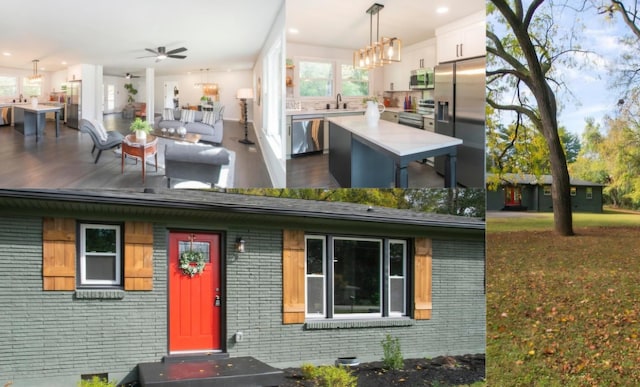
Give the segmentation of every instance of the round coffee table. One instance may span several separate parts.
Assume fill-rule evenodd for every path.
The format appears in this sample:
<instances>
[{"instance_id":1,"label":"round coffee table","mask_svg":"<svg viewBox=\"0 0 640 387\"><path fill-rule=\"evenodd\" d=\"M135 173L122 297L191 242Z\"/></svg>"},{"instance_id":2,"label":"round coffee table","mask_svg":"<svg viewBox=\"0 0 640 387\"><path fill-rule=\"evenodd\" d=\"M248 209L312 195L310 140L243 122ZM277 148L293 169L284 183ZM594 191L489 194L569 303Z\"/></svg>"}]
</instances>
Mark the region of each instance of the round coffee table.
<instances>
[{"instance_id":1,"label":"round coffee table","mask_svg":"<svg viewBox=\"0 0 640 387\"><path fill-rule=\"evenodd\" d=\"M122 148L121 173L124 173L124 161L127 156L131 157L137 160L140 159L142 166L142 181L145 182L145 170L146 158L153 155L155 158L155 168L157 173L157 137L152 135L147 135L146 139L139 139L133 134L129 134L122 140Z\"/></svg>"}]
</instances>

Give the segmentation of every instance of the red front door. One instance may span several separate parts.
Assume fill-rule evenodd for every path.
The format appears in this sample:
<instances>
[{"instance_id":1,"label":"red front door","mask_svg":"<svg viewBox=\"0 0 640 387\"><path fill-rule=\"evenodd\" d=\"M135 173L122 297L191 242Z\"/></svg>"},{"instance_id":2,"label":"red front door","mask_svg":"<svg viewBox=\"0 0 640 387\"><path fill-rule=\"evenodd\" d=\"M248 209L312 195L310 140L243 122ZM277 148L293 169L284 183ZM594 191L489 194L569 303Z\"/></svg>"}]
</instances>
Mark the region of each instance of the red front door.
<instances>
[{"instance_id":1,"label":"red front door","mask_svg":"<svg viewBox=\"0 0 640 387\"><path fill-rule=\"evenodd\" d=\"M507 186L506 188L505 203L506 206L517 206L521 205L521 191L520 187L514 186Z\"/></svg>"},{"instance_id":2,"label":"red front door","mask_svg":"<svg viewBox=\"0 0 640 387\"><path fill-rule=\"evenodd\" d=\"M222 296L220 274L220 234L180 232L171 232L169 240L169 349L169 353L217 351L221 349L221 300ZM181 254L189 250L202 252L205 258L204 271L191 277L182 271L179 264Z\"/></svg>"}]
</instances>

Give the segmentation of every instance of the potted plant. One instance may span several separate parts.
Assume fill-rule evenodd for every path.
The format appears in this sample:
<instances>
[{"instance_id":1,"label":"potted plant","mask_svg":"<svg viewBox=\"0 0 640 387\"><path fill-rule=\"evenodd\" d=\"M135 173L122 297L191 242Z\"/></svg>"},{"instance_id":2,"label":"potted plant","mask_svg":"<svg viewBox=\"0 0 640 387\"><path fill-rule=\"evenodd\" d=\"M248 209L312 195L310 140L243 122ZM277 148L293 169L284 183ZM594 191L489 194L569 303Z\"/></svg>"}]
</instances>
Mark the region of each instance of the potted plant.
<instances>
[{"instance_id":1,"label":"potted plant","mask_svg":"<svg viewBox=\"0 0 640 387\"><path fill-rule=\"evenodd\" d=\"M141 118L137 117L130 126L130 131L135 133L137 139L146 139L146 135L152 131L151 125L146 121L141 120Z\"/></svg>"},{"instance_id":2,"label":"potted plant","mask_svg":"<svg viewBox=\"0 0 640 387\"><path fill-rule=\"evenodd\" d=\"M132 83L127 83L129 84L124 84L124 88L127 90L128 94L128 103L131 104L134 102L135 102L135 95L137 94L138 90L134 88Z\"/></svg>"}]
</instances>

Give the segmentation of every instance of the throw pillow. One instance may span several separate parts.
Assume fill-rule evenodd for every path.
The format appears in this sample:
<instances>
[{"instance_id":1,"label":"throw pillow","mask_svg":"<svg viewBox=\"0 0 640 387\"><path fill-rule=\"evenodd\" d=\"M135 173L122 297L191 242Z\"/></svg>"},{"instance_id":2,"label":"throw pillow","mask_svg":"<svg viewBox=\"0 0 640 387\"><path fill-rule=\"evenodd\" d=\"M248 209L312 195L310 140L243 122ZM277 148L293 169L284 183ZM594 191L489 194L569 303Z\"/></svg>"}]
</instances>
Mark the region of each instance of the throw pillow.
<instances>
[{"instance_id":1,"label":"throw pillow","mask_svg":"<svg viewBox=\"0 0 640 387\"><path fill-rule=\"evenodd\" d=\"M91 119L90 122L94 127L101 142L105 142L107 140L108 136L107 132L103 125L101 121L95 119Z\"/></svg>"},{"instance_id":2,"label":"throw pillow","mask_svg":"<svg viewBox=\"0 0 640 387\"><path fill-rule=\"evenodd\" d=\"M213 111L204 111L202 119L202 123L212 126L214 126L214 125L217 120L217 113Z\"/></svg>"},{"instance_id":3,"label":"throw pillow","mask_svg":"<svg viewBox=\"0 0 640 387\"><path fill-rule=\"evenodd\" d=\"M195 112L194 110L186 109L182 109L181 112L181 121L186 124L186 123L190 123L195 121Z\"/></svg>"},{"instance_id":4,"label":"throw pillow","mask_svg":"<svg viewBox=\"0 0 640 387\"><path fill-rule=\"evenodd\" d=\"M165 120L174 120L174 113L173 109L167 108L165 108L163 114L162 119Z\"/></svg>"}]
</instances>

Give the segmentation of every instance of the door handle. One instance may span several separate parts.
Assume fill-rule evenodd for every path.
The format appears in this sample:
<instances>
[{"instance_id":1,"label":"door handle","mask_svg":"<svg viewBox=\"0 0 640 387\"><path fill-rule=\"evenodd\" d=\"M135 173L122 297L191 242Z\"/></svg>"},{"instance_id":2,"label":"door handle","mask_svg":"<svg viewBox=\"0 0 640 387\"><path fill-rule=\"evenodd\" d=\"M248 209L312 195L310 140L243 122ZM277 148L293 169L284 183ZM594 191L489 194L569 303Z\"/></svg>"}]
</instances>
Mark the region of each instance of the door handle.
<instances>
[{"instance_id":1,"label":"door handle","mask_svg":"<svg viewBox=\"0 0 640 387\"><path fill-rule=\"evenodd\" d=\"M214 306L219 307L221 306L221 300L219 295L216 295L214 303Z\"/></svg>"}]
</instances>

